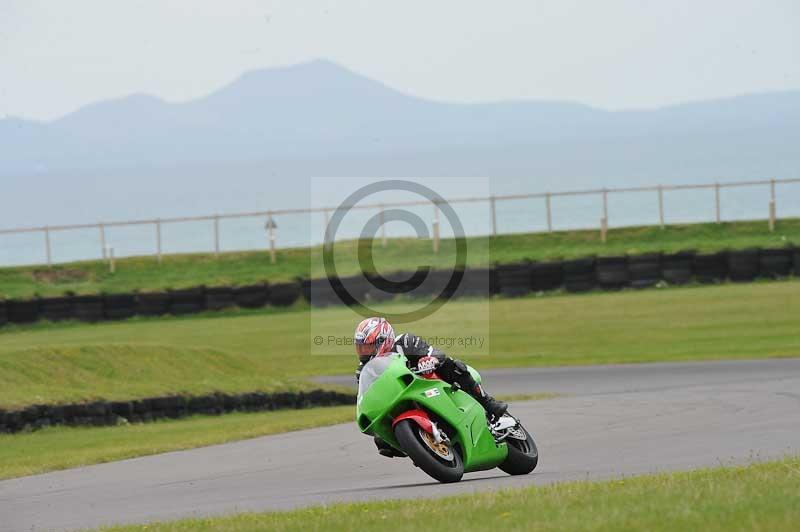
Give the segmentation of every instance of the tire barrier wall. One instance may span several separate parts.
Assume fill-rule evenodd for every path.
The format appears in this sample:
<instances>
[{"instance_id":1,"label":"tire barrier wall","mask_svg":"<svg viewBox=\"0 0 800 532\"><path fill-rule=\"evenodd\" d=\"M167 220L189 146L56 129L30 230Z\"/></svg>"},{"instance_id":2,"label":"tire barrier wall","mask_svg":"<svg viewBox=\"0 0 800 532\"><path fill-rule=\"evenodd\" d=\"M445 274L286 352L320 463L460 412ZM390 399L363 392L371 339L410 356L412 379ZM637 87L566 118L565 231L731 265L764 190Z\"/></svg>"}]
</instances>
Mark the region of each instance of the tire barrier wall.
<instances>
[{"instance_id":1,"label":"tire barrier wall","mask_svg":"<svg viewBox=\"0 0 800 532\"><path fill-rule=\"evenodd\" d=\"M370 275L272 284L258 284L236 287L198 287L161 293L113 294L98 296L70 296L24 300L0 300L0 327L8 323L30 323L42 319L53 321L74 320L89 322L124 319L137 316L185 315L209 310L215 311L233 307L260 308L268 305L282 307L291 305L301 297L315 307L322 307L368 301L375 302L389 299L396 294L423 298L441 294L446 298L469 297L488 297L495 294L511 297L560 289L571 293L584 292L598 288L605 290L652 287L661 282L671 285L680 285L695 281L702 283L747 282L760 278L777 279L792 275L800 277L800 248L787 247L769 249L751 248L703 254L690 251L604 257L588 257L563 261L527 262L464 270L461 282L454 292L444 290L453 272L433 270L422 285L415 281L413 272L394 272L384 278Z\"/></svg>"},{"instance_id":2,"label":"tire barrier wall","mask_svg":"<svg viewBox=\"0 0 800 532\"><path fill-rule=\"evenodd\" d=\"M221 393L198 396L186 396L174 395L127 401L97 401L89 403L54 405L33 405L20 410L0 410L0 433L11 433L58 425L81 426L103 426L144 422L168 418L176 419L196 414L218 415L231 412L251 412L286 409L296 409L321 406L355 405L355 395L325 390L313 390L306 392L288 392L268 393L256 392L232 395Z\"/></svg>"},{"instance_id":3,"label":"tire barrier wall","mask_svg":"<svg viewBox=\"0 0 800 532\"><path fill-rule=\"evenodd\" d=\"M40 320L57 321L70 320L93 322L127 319L136 316L187 315L209 310L216 311L237 306L243 308L260 308L267 305L278 306L290 306L301 296L300 283L281 283L270 285L264 284L236 287L197 287L160 293L116 294L70 296L39 298L28 300L0 300L0 328L7 323L30 323Z\"/></svg>"}]
</instances>

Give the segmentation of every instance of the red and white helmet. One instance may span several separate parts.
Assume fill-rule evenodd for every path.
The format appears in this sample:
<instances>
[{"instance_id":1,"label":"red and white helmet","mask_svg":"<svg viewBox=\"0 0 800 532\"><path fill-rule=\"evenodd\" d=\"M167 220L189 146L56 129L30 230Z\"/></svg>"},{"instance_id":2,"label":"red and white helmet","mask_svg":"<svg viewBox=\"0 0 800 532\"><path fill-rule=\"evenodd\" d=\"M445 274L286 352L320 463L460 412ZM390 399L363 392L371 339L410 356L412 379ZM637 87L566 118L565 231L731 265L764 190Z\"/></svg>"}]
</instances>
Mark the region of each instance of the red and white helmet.
<instances>
[{"instance_id":1,"label":"red and white helmet","mask_svg":"<svg viewBox=\"0 0 800 532\"><path fill-rule=\"evenodd\" d=\"M378 317L371 317L360 322L356 328L354 336L356 351L360 361L365 362L374 356L383 356L392 350L395 340L395 334L391 325L384 318Z\"/></svg>"}]
</instances>

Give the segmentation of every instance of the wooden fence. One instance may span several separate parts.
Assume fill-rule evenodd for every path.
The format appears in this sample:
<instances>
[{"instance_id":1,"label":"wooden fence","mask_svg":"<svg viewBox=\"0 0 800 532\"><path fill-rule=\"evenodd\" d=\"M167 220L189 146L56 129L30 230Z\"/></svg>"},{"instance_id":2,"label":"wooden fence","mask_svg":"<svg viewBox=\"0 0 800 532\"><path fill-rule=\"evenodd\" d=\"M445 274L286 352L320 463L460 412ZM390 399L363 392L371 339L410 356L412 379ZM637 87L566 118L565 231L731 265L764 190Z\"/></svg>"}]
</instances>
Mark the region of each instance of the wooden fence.
<instances>
[{"instance_id":1,"label":"wooden fence","mask_svg":"<svg viewBox=\"0 0 800 532\"><path fill-rule=\"evenodd\" d=\"M98 231L100 244L99 256L113 265L113 250L107 246L106 228L150 225L153 229L153 255L160 264L163 254L162 225L190 222L211 222L213 234L213 253L218 256L220 252L220 221L247 218L260 218L265 220L266 241L272 263L276 263L277 231L276 217L301 214L323 213L325 222L320 234L326 233L331 214L338 209L361 209L382 211L389 207L405 207L431 205L433 209L432 224L433 251L439 251L439 208L426 200L404 202L274 210L210 215L103 222L83 224L4 229L0 229L0 234L41 233L43 237L44 256L46 265L53 265L51 234L57 232L94 229ZM554 231L552 199L557 197L580 196L598 196L602 202L602 218L597 222L604 242L610 225L608 203L609 195L631 193L655 193L658 200L658 225L664 228L667 223L664 198L667 192L685 190L714 190L715 221L719 224L722 220L721 190L729 188L754 187L769 187L769 201L764 210L770 230L774 230L777 214L776 203L780 184L800 183L798 178L714 183L616 188L606 188L583 190L455 198L446 200L451 204L484 203L488 205L491 224L490 233L497 236L497 203L511 200L540 199L544 202L547 232ZM381 241L386 245L385 226L381 226Z\"/></svg>"}]
</instances>

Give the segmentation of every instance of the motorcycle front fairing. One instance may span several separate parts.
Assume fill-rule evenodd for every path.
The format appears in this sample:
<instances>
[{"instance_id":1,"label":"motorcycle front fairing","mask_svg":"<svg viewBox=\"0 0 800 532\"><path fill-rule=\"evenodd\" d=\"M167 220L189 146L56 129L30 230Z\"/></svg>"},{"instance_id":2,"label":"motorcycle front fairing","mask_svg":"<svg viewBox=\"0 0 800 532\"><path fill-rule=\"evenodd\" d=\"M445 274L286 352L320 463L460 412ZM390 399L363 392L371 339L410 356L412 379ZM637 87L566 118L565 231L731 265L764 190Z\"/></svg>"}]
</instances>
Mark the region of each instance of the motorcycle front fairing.
<instances>
[{"instance_id":1,"label":"motorcycle front fairing","mask_svg":"<svg viewBox=\"0 0 800 532\"><path fill-rule=\"evenodd\" d=\"M506 443L496 443L487 423L485 411L481 405L467 393L455 389L444 381L421 378L408 370L406 357L398 354L375 358L362 368L357 405L357 423L362 432L377 436L399 450L401 449L394 435L392 421L402 413L419 408L442 420L452 428L450 438L460 449L466 472L493 468L504 461L508 452Z\"/></svg>"}]
</instances>

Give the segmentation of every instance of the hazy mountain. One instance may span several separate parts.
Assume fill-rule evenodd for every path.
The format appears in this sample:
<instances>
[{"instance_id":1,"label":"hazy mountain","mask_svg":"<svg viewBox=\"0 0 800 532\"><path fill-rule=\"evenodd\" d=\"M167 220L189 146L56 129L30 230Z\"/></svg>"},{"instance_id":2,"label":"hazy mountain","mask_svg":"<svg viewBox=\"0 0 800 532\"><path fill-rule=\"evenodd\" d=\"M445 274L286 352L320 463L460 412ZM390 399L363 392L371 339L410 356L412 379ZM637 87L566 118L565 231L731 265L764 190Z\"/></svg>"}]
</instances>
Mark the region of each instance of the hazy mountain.
<instances>
[{"instance_id":1,"label":"hazy mountain","mask_svg":"<svg viewBox=\"0 0 800 532\"><path fill-rule=\"evenodd\" d=\"M41 210L63 222L86 218L86 206L95 205L89 219L161 214L168 206L171 212L200 212L264 207L264 201L292 202L292 183L286 183L264 196L264 178L289 178L309 176L478 175L528 179L531 190L634 183L799 176L800 162L800 91L753 95L646 110L606 111L575 103L519 101L478 104L449 104L409 96L326 61L250 72L202 99L173 104L145 94L91 104L52 122L0 119L0 179L15 182L10 193L19 198L0 215L0 225L25 225L20 217L27 199L35 197Z\"/></svg>"}]
</instances>

